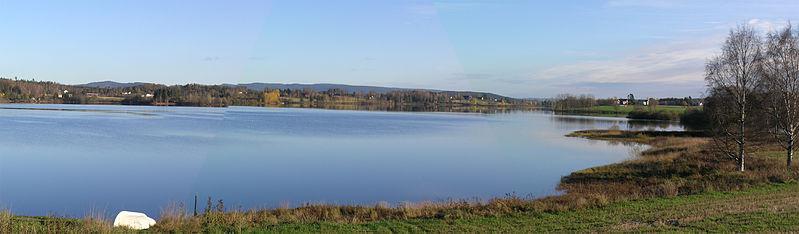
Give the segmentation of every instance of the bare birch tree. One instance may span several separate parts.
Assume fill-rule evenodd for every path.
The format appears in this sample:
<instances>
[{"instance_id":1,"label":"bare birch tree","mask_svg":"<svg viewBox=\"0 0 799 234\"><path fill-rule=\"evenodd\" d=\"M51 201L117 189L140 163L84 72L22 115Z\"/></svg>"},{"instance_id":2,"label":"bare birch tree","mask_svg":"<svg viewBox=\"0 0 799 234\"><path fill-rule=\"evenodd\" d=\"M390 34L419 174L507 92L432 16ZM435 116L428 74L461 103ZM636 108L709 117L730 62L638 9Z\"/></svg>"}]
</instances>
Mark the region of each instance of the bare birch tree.
<instances>
[{"instance_id":1,"label":"bare birch tree","mask_svg":"<svg viewBox=\"0 0 799 234\"><path fill-rule=\"evenodd\" d=\"M773 124L771 131L782 145L786 151L786 164L789 171L792 164L794 149L794 145L799 135L799 39L789 24L785 29L769 34L765 46L765 51L762 63L761 62L766 102L767 112L771 118L769 122Z\"/></svg>"},{"instance_id":2,"label":"bare birch tree","mask_svg":"<svg viewBox=\"0 0 799 234\"><path fill-rule=\"evenodd\" d=\"M721 54L708 61L706 65L706 81L709 87L709 92L717 97L709 105L714 122L716 133L715 143L728 156L736 160L740 171L745 171L745 166L747 139L747 127L751 124L748 115L754 104L751 99L755 96L756 91L762 83L759 70L762 57L762 42L758 34L753 28L746 26L739 26L735 29L731 30L722 48ZM736 146L734 150L730 149L730 145Z\"/></svg>"}]
</instances>

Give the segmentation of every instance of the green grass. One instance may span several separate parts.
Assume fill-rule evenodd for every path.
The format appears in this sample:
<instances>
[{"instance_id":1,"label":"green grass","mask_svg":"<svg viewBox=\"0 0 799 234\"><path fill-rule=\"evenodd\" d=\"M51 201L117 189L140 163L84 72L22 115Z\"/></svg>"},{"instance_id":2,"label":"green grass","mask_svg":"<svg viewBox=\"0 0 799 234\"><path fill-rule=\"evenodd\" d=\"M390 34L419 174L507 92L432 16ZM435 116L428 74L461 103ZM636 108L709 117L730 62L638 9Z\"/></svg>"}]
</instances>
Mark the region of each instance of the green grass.
<instances>
[{"instance_id":1,"label":"green grass","mask_svg":"<svg viewBox=\"0 0 799 234\"><path fill-rule=\"evenodd\" d=\"M701 110L701 107L671 106L621 106L616 105L612 106L597 106L582 108L560 109L554 111L563 114L585 115L592 116L617 117L625 117L629 119L648 120L673 121L680 120L686 113L690 113L689 110Z\"/></svg>"},{"instance_id":2,"label":"green grass","mask_svg":"<svg viewBox=\"0 0 799 234\"><path fill-rule=\"evenodd\" d=\"M633 111L637 108L634 106L595 106L589 109L591 110L609 112L628 113ZM656 106L654 111L669 111L681 113L692 107L679 106ZM650 107L646 106L641 106L640 109L646 110L650 110Z\"/></svg>"},{"instance_id":3,"label":"green grass","mask_svg":"<svg viewBox=\"0 0 799 234\"><path fill-rule=\"evenodd\" d=\"M647 106L595 106L588 108L577 108L569 110L565 110L566 113L578 114L596 116L621 117L627 116L632 112L636 110L646 111L651 112L672 112L677 115L681 115L690 109L695 108L701 108L699 107L671 106L657 106L653 109Z\"/></svg>"},{"instance_id":4,"label":"green grass","mask_svg":"<svg viewBox=\"0 0 799 234\"><path fill-rule=\"evenodd\" d=\"M322 222L267 225L257 228L242 231L269 232L556 232L631 231L713 231L736 232L771 231L799 231L799 199L795 199L799 194L799 186L795 183L762 186L738 192L721 193L715 192L669 198L659 198L615 203L604 207L561 212L544 213L524 212L501 216L455 219L417 219L382 221L360 224L347 224Z\"/></svg>"}]
</instances>

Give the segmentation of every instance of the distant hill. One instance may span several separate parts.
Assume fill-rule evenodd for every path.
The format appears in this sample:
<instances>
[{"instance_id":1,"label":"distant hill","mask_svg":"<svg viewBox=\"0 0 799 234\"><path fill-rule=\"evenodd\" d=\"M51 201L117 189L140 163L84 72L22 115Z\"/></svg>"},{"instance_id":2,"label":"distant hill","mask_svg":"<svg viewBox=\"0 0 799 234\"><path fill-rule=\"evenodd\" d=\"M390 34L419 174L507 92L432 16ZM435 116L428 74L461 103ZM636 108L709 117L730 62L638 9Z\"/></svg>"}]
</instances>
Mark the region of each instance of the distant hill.
<instances>
[{"instance_id":1,"label":"distant hill","mask_svg":"<svg viewBox=\"0 0 799 234\"><path fill-rule=\"evenodd\" d=\"M127 88L131 87L142 86L148 84L148 83L139 82L129 83L122 83L111 81L102 81L98 82L93 82L85 84L77 85L78 86L84 87L99 88Z\"/></svg>"},{"instance_id":2,"label":"distant hill","mask_svg":"<svg viewBox=\"0 0 799 234\"><path fill-rule=\"evenodd\" d=\"M303 90L308 89L320 92L327 91L331 89L340 89L350 93L367 93L371 92L384 94L392 91L411 90L413 89L409 89L385 87L371 86L362 86L324 83L318 84L303 84L263 83L248 83L244 84L223 84L223 86L232 87L244 87L251 90L262 91L268 89L279 89L283 90L287 89L298 90ZM149 83L138 82L130 83L123 83L112 81L101 81L78 85L82 87L103 88L124 88L142 86Z\"/></svg>"},{"instance_id":3,"label":"distant hill","mask_svg":"<svg viewBox=\"0 0 799 234\"><path fill-rule=\"evenodd\" d=\"M308 89L320 92L327 91L331 89L340 89L350 93L367 93L371 92L384 94L392 91L411 90L413 89L409 89L385 87L373 86L362 86L338 84L321 83L319 84L301 84L263 83L247 83L245 84L223 84L227 86L236 86L245 87L252 90L262 91L266 89L279 89L283 90L287 89L298 90L303 90Z\"/></svg>"},{"instance_id":4,"label":"distant hill","mask_svg":"<svg viewBox=\"0 0 799 234\"><path fill-rule=\"evenodd\" d=\"M425 89L416 89L374 86L365 86L338 84L323 83L315 84L299 84L295 83L291 84L275 83L246 83L244 84L222 84L222 86L231 87L243 87L252 90L259 91L263 91L267 89L271 89L312 90L319 92L324 92L333 89L340 89L350 93L361 93L361 94L373 92L379 94L384 94L396 91L404 91L419 90L432 92L443 93L452 96L466 96L491 98L492 99L496 98L515 99L500 95L484 92L462 91L452 91ZM127 88L147 85L151 83L138 82L128 83L123 83L111 81L101 81L78 85L82 87L103 88Z\"/></svg>"},{"instance_id":5,"label":"distant hill","mask_svg":"<svg viewBox=\"0 0 799 234\"><path fill-rule=\"evenodd\" d=\"M404 91L419 90L433 92L444 93L453 96L484 96L487 98L496 98L515 99L500 95L484 92L462 91L448 91L444 90L422 89L401 88L374 86L363 86L325 83L313 84L303 84L263 83L247 83L245 84L223 84L224 86L235 87L246 87L247 89L261 91L268 89L277 89L286 90L284 89L301 90L310 89L318 92L322 92L334 89L340 89L350 93L372 93L384 94L396 91Z\"/></svg>"}]
</instances>

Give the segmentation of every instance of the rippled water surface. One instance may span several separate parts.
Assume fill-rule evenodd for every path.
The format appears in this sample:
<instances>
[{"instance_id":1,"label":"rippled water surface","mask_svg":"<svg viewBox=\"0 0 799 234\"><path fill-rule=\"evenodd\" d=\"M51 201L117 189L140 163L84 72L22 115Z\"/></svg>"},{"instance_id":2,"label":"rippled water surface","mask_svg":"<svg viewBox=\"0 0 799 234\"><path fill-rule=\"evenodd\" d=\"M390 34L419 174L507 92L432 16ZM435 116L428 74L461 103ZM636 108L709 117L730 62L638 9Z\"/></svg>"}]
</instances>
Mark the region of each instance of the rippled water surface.
<instances>
[{"instance_id":1,"label":"rippled water surface","mask_svg":"<svg viewBox=\"0 0 799 234\"><path fill-rule=\"evenodd\" d=\"M368 112L307 109L239 107L217 108L64 105L25 105L7 104L0 107L0 205L18 214L31 215L55 214L81 217L92 209L114 214L121 210L143 211L156 217L162 207L174 202L192 203L197 194L202 207L207 197L224 200L227 207L273 207L314 202L342 204L373 204L378 202L431 201L450 199L484 199L514 192L521 195L541 196L553 194L560 177L574 170L625 160L639 147L563 137L572 130L613 128L630 129L681 129L668 123L632 122L617 118L601 118L551 115L543 112L521 112L492 114Z\"/></svg>"}]
</instances>

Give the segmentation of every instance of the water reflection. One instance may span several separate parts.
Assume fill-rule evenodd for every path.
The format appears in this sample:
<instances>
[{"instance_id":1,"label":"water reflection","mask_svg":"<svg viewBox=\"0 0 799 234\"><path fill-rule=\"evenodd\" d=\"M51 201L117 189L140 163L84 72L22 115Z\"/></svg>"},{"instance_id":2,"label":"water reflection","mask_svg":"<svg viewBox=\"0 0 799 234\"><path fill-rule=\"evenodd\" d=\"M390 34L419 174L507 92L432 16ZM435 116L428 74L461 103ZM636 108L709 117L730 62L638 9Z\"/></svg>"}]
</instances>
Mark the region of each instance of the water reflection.
<instances>
[{"instance_id":1,"label":"water reflection","mask_svg":"<svg viewBox=\"0 0 799 234\"><path fill-rule=\"evenodd\" d=\"M510 113L522 111L527 112L538 110L538 108L529 106L457 106L435 105L364 105L322 104L288 104L280 107L293 108L308 108L336 110L378 111L401 112L448 112L471 113L493 114Z\"/></svg>"},{"instance_id":2,"label":"water reflection","mask_svg":"<svg viewBox=\"0 0 799 234\"><path fill-rule=\"evenodd\" d=\"M245 207L272 207L282 203L323 202L341 204L373 204L384 201L394 204L399 202L471 198L487 199L511 192L544 196L553 194L561 177L577 170L616 162L629 158L636 146L564 137L569 132L582 129L664 127L672 126L639 124L616 118L553 116L545 112L532 112L504 109L482 112L493 114L428 113L348 111L288 108L231 107L223 108L52 105L0 105L0 151L0 207L9 207L16 213L26 215L45 215L51 212L80 217L93 207L112 213L122 210L135 210L157 215L161 208L171 202L190 203L194 195L224 199L226 204Z\"/></svg>"},{"instance_id":3,"label":"water reflection","mask_svg":"<svg viewBox=\"0 0 799 234\"><path fill-rule=\"evenodd\" d=\"M570 128L576 125L586 129L615 129L624 130L647 131L663 130L672 131L683 130L684 128L679 122L663 121L630 120L622 118L604 117L578 116L550 115L550 120L557 126L564 128Z\"/></svg>"}]
</instances>

